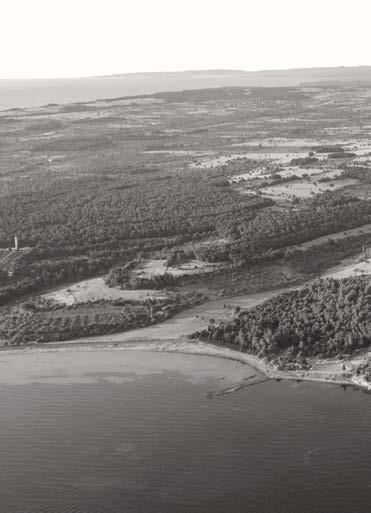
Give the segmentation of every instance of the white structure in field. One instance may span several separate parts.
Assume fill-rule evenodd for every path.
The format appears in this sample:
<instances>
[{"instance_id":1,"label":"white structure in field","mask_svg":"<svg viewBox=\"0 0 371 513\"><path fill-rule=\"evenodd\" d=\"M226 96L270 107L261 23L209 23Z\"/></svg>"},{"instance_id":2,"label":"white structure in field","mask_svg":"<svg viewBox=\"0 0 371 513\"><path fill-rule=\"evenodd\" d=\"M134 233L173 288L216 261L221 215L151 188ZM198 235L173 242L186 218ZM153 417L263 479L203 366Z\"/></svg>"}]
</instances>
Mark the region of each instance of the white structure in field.
<instances>
[{"instance_id":1,"label":"white structure in field","mask_svg":"<svg viewBox=\"0 0 371 513\"><path fill-rule=\"evenodd\" d=\"M371 256L371 247L369 247L364 244L363 244L362 248L363 252L363 254L366 258L370 258Z\"/></svg>"},{"instance_id":2,"label":"white structure in field","mask_svg":"<svg viewBox=\"0 0 371 513\"><path fill-rule=\"evenodd\" d=\"M17 251L18 251L19 248L18 239L15 235L14 240L14 250Z\"/></svg>"}]
</instances>

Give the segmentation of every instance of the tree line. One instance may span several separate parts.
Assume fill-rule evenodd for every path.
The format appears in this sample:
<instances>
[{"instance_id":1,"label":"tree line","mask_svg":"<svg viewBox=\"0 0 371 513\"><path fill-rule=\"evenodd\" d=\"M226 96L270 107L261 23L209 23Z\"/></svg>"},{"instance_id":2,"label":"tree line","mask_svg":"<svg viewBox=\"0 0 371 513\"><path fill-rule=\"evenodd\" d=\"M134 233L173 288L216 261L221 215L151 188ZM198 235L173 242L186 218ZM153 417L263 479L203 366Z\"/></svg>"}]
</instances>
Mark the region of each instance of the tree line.
<instances>
[{"instance_id":1,"label":"tree line","mask_svg":"<svg viewBox=\"0 0 371 513\"><path fill-rule=\"evenodd\" d=\"M351 353L356 349L368 346L371 340L371 320L370 316L371 294L371 286L367 277L354 277L341 280L331 279L317 280L308 284L301 289L283 293L249 310L242 311L237 308L232 321L215 323L212 319L207 329L193 334L191 338L202 338L219 345L224 345L268 359L278 364L280 368L287 368L291 366L307 367L307 357L332 357Z\"/></svg>"},{"instance_id":2,"label":"tree line","mask_svg":"<svg viewBox=\"0 0 371 513\"><path fill-rule=\"evenodd\" d=\"M176 313L184 309L200 303L203 295L193 292L182 294L169 294L164 298L149 298L143 301L113 300L104 300L68 306L53 304L47 301L35 300L29 300L20 304L16 307L5 307L0 318L0 338L5 339L8 345L21 345L33 343L43 343L53 341L61 341L84 337L110 334L136 328L143 327L166 320Z\"/></svg>"}]
</instances>

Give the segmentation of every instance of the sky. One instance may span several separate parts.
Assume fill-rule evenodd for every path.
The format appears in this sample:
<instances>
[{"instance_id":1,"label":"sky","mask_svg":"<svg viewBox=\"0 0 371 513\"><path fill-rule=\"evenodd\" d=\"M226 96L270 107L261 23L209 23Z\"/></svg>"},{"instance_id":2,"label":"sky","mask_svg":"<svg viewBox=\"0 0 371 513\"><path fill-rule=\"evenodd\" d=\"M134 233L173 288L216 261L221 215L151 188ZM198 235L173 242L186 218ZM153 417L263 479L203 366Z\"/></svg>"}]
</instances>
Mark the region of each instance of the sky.
<instances>
[{"instance_id":1,"label":"sky","mask_svg":"<svg viewBox=\"0 0 371 513\"><path fill-rule=\"evenodd\" d=\"M44 78L73 77L151 71L174 71L196 69L240 69L244 70L285 69L303 67L371 65L371 37L370 32L371 0L250 0L0 0L0 78Z\"/></svg>"}]
</instances>

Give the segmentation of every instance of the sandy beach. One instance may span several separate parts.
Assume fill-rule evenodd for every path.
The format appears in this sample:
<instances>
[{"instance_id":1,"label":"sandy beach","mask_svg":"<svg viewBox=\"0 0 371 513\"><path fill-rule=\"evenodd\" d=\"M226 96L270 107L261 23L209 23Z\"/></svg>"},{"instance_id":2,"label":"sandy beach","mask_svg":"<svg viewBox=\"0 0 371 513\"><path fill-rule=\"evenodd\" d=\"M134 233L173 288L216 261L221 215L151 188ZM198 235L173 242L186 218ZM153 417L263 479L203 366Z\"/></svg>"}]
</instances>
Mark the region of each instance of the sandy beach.
<instances>
[{"instance_id":1,"label":"sandy beach","mask_svg":"<svg viewBox=\"0 0 371 513\"><path fill-rule=\"evenodd\" d=\"M312 360L312 370L300 371L280 371L262 359L253 355L195 340L190 340L186 337L191 333L206 328L210 318L219 321L226 321L232 316L234 307L251 308L282 292L291 289L287 288L261 292L239 296L212 300L181 312L164 322L115 334L81 338L67 341L31 345L17 348L3 347L0 351L0 357L7 355L13 355L19 358L28 357L23 366L19 361L19 369L26 373L29 365L34 369L39 366L43 354L69 353L72 357L65 365L73 364L73 355L85 355L87 370L89 366L89 354L100 352L110 353L113 357L106 360L106 371L110 368L115 369L115 359L118 352L129 351L143 351L155 353L165 352L222 358L236 361L247 365L260 372L263 376L272 379L305 380L336 384L349 385L371 391L371 383L366 381L362 376L347 376L342 369L343 361L332 360L328 361ZM358 354L347 363L347 372L351 371L353 366L361 362L363 355ZM56 368L61 369L64 362L60 361Z\"/></svg>"},{"instance_id":2,"label":"sandy beach","mask_svg":"<svg viewBox=\"0 0 371 513\"><path fill-rule=\"evenodd\" d=\"M14 356L18 359L27 358L23 363L19 362L21 369L27 372L27 366L31 364L32 372L37 370L43 355L50 354L65 353L69 354L72 362L76 354L83 355L86 367L89 368L89 354L102 353L108 353L112 356L107 364L114 367L117 354L130 351L159 353L163 352L222 358L242 363L256 370L263 376L270 379L279 379L301 381L309 381L351 386L371 392L371 383L360 376L347 377L338 372L338 366L342 363L334 361L327 372L316 369L305 371L280 371L257 356L232 350L228 348L215 346L201 341L189 341L185 339L146 342L148 341L134 340L119 342L76 343L70 344L63 343L47 344L40 346L32 346L9 349L3 349L0 353L0 361L4 361L3 357Z\"/></svg>"}]
</instances>

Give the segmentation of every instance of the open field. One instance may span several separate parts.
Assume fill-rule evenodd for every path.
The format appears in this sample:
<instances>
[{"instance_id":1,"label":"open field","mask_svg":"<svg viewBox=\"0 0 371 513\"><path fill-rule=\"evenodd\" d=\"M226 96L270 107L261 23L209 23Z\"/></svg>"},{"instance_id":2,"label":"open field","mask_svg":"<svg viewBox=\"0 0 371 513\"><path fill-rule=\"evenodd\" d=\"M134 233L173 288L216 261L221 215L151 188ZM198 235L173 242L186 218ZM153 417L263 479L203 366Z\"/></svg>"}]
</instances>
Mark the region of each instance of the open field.
<instances>
[{"instance_id":1,"label":"open field","mask_svg":"<svg viewBox=\"0 0 371 513\"><path fill-rule=\"evenodd\" d=\"M143 261L143 264L131 271L130 276L133 278L139 277L146 278L150 278L157 275L162 275L166 273L176 276L192 275L196 276L203 272L211 272L221 268L220 264L215 264L193 259L176 267L166 265L166 260L151 260Z\"/></svg>"},{"instance_id":2,"label":"open field","mask_svg":"<svg viewBox=\"0 0 371 513\"><path fill-rule=\"evenodd\" d=\"M352 276L371 275L371 258L367 260L357 263L339 265L329 269L324 273L323 277L326 277L340 279L346 278Z\"/></svg>"},{"instance_id":3,"label":"open field","mask_svg":"<svg viewBox=\"0 0 371 513\"><path fill-rule=\"evenodd\" d=\"M277 152L275 153L249 152L247 153L233 154L229 156L221 156L204 160L200 160L190 164L190 167L194 169L203 169L219 167L240 159L246 159L269 163L285 164L291 162L292 159L307 157L308 152L289 152L281 153Z\"/></svg>"},{"instance_id":4,"label":"open field","mask_svg":"<svg viewBox=\"0 0 371 513\"><path fill-rule=\"evenodd\" d=\"M336 182L326 183L321 183L311 180L306 180L302 180L297 182L291 182L288 184L284 184L275 186L271 186L260 189L263 195L277 201L286 200L291 200L294 198L309 198L310 196L332 190L341 189L351 185L355 185L358 181L350 179L338 180Z\"/></svg>"},{"instance_id":5,"label":"open field","mask_svg":"<svg viewBox=\"0 0 371 513\"><path fill-rule=\"evenodd\" d=\"M66 288L64 288L45 294L45 298L49 299L61 304L70 305L80 303L92 302L102 300L112 300L121 299L126 300L139 301L150 298L161 297L165 296L158 291L152 290L121 290L117 288L109 287L105 284L103 278L99 277L73 284Z\"/></svg>"}]
</instances>

